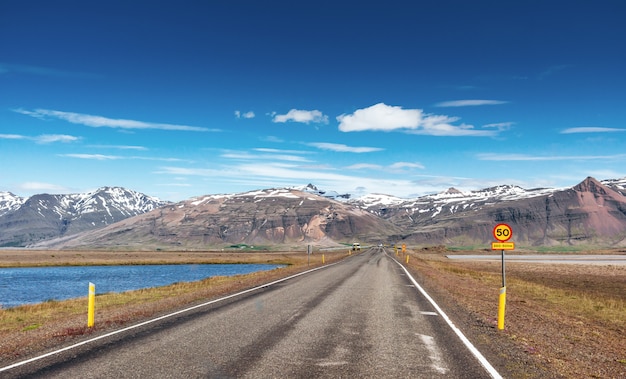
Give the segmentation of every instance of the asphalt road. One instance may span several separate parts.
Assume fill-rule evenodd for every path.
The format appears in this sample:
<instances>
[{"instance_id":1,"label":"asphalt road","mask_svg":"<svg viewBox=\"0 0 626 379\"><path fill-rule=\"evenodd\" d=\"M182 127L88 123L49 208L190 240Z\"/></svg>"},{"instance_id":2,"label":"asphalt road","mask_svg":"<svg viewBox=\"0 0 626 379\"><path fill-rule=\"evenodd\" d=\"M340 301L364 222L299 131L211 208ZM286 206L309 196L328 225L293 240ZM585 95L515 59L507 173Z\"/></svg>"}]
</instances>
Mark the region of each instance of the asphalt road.
<instances>
[{"instance_id":1,"label":"asphalt road","mask_svg":"<svg viewBox=\"0 0 626 379\"><path fill-rule=\"evenodd\" d=\"M487 378L491 376L465 346L433 306L418 291L398 264L380 248L374 248L322 269L239 296L85 345L0 373L1 377L96 378L435 378Z\"/></svg>"}]
</instances>

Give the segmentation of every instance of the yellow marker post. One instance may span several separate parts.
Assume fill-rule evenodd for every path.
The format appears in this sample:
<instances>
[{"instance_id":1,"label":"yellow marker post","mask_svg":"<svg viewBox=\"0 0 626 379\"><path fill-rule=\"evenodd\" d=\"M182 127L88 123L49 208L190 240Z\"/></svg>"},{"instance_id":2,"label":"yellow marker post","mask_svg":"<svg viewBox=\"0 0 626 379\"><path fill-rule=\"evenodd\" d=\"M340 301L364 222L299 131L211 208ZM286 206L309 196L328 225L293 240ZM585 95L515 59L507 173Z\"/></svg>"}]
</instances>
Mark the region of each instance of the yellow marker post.
<instances>
[{"instance_id":1,"label":"yellow marker post","mask_svg":"<svg viewBox=\"0 0 626 379\"><path fill-rule=\"evenodd\" d=\"M501 287L500 290L499 298L498 313L498 329L503 331L504 327L505 314L506 300L506 287Z\"/></svg>"},{"instance_id":2,"label":"yellow marker post","mask_svg":"<svg viewBox=\"0 0 626 379\"><path fill-rule=\"evenodd\" d=\"M410 263L409 262L409 256L407 253L406 258L406 264Z\"/></svg>"},{"instance_id":3,"label":"yellow marker post","mask_svg":"<svg viewBox=\"0 0 626 379\"><path fill-rule=\"evenodd\" d=\"M89 285L88 307L88 321L87 325L88 327L92 327L94 326L95 314L95 284L94 284L90 282Z\"/></svg>"},{"instance_id":4,"label":"yellow marker post","mask_svg":"<svg viewBox=\"0 0 626 379\"><path fill-rule=\"evenodd\" d=\"M323 253L322 258L322 263L325 264L325 256Z\"/></svg>"}]
</instances>

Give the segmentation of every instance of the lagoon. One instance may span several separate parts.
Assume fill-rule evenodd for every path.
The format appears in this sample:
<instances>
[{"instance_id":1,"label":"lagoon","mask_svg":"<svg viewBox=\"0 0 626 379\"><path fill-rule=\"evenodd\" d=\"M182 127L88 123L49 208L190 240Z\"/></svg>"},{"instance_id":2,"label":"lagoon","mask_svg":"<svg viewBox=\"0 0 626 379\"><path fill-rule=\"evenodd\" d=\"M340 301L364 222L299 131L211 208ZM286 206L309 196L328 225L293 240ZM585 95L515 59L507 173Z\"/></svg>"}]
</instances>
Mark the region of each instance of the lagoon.
<instances>
[{"instance_id":1,"label":"lagoon","mask_svg":"<svg viewBox=\"0 0 626 379\"><path fill-rule=\"evenodd\" d=\"M181 264L179 265L131 265L109 266L80 266L17 268L0 268L0 310L21 305L39 303L51 300L62 300L87 296L89 282L95 283L97 295L110 292L120 292L168 285L178 282L192 282L215 276L230 276L274 269L285 265L267 264Z\"/></svg>"}]
</instances>

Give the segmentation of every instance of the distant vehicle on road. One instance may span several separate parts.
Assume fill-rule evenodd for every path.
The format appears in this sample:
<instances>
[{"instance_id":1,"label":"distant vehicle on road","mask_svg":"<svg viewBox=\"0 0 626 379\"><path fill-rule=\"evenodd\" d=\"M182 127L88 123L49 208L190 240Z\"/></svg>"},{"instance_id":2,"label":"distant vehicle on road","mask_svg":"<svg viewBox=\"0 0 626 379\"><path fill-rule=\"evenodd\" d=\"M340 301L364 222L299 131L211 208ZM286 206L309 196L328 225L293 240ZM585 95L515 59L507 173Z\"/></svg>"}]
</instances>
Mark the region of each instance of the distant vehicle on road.
<instances>
[{"instance_id":1,"label":"distant vehicle on road","mask_svg":"<svg viewBox=\"0 0 626 379\"><path fill-rule=\"evenodd\" d=\"M360 243L353 243L352 246L352 250L355 251L360 251L361 249Z\"/></svg>"}]
</instances>

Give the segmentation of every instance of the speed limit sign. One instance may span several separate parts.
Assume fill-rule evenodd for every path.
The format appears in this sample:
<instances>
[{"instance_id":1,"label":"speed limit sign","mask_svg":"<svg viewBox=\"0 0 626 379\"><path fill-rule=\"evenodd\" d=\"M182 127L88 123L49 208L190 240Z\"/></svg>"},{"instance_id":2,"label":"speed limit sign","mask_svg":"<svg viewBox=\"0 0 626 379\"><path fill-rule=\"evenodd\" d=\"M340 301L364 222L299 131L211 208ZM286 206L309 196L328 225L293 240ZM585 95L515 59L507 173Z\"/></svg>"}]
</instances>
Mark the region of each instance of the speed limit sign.
<instances>
[{"instance_id":1,"label":"speed limit sign","mask_svg":"<svg viewBox=\"0 0 626 379\"><path fill-rule=\"evenodd\" d=\"M501 242L504 242L509 240L512 236L512 230L510 226L506 224L499 224L494 227L493 231L493 235L495 239Z\"/></svg>"}]
</instances>

